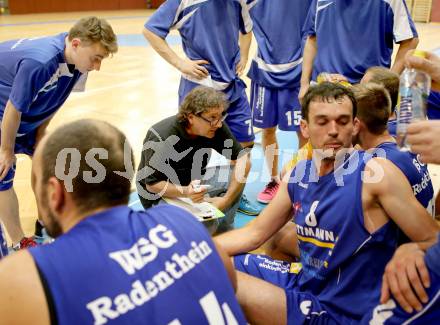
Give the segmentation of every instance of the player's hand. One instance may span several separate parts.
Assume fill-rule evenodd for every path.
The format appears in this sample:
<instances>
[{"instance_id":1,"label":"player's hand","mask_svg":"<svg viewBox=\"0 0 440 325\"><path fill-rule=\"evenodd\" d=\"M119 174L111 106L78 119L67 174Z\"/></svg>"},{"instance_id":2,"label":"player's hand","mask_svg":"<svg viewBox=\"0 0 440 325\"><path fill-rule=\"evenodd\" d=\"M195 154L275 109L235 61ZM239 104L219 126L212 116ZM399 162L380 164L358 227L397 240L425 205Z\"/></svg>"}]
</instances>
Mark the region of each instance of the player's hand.
<instances>
[{"instance_id":1,"label":"player's hand","mask_svg":"<svg viewBox=\"0 0 440 325\"><path fill-rule=\"evenodd\" d=\"M178 65L178 69L184 74L188 75L197 79L202 79L208 77L209 73L208 71L203 65L209 64L209 62L205 60L195 60L193 61L189 59L185 58L186 59L181 59L181 60Z\"/></svg>"},{"instance_id":2,"label":"player's hand","mask_svg":"<svg viewBox=\"0 0 440 325\"><path fill-rule=\"evenodd\" d=\"M309 84L301 84L298 96L299 101L301 102L303 98L307 92L310 86Z\"/></svg>"},{"instance_id":3,"label":"player's hand","mask_svg":"<svg viewBox=\"0 0 440 325\"><path fill-rule=\"evenodd\" d=\"M330 73L326 75L325 81L336 83L344 82L348 82L348 79L343 75L335 73Z\"/></svg>"},{"instance_id":4,"label":"player's hand","mask_svg":"<svg viewBox=\"0 0 440 325\"><path fill-rule=\"evenodd\" d=\"M405 65L408 67L414 68L425 72L431 76L432 82L431 86L433 90L440 91L440 57L430 52L426 52L426 58L417 57L413 55L414 50L410 50L405 56Z\"/></svg>"},{"instance_id":5,"label":"player's hand","mask_svg":"<svg viewBox=\"0 0 440 325\"><path fill-rule=\"evenodd\" d=\"M422 303L428 303L428 296L424 288L430 287L430 281L429 274L424 261L424 257L425 253L420 249L416 243L409 243L401 246L397 249L393 257L386 267L383 279L380 302L384 304L391 298L390 293L404 310L409 313L413 312L413 308L419 312L422 308Z\"/></svg>"},{"instance_id":6,"label":"player's hand","mask_svg":"<svg viewBox=\"0 0 440 325\"><path fill-rule=\"evenodd\" d=\"M407 142L410 144L411 150L414 153L420 154L420 158L423 163L433 163L440 164L440 143L438 140L440 137L440 121L421 121L419 122L415 122L410 124L407 129Z\"/></svg>"},{"instance_id":7,"label":"player's hand","mask_svg":"<svg viewBox=\"0 0 440 325\"><path fill-rule=\"evenodd\" d=\"M186 188L186 196L191 199L194 203L199 203L203 201L204 201L204 197L207 192L207 188L202 185L200 185L200 180L193 180Z\"/></svg>"},{"instance_id":8,"label":"player's hand","mask_svg":"<svg viewBox=\"0 0 440 325\"><path fill-rule=\"evenodd\" d=\"M16 161L16 157L13 151L5 150L0 148L0 181L4 179L6 176L9 170L13 165Z\"/></svg>"},{"instance_id":9,"label":"player's hand","mask_svg":"<svg viewBox=\"0 0 440 325\"><path fill-rule=\"evenodd\" d=\"M239 76L241 76L243 73L247 63L248 58L246 57L241 56L239 61L236 67L236 74Z\"/></svg>"},{"instance_id":10,"label":"player's hand","mask_svg":"<svg viewBox=\"0 0 440 325\"><path fill-rule=\"evenodd\" d=\"M222 211L224 211L226 208L228 204L228 203L224 197L209 197L205 199L205 200L210 203L218 209Z\"/></svg>"}]
</instances>

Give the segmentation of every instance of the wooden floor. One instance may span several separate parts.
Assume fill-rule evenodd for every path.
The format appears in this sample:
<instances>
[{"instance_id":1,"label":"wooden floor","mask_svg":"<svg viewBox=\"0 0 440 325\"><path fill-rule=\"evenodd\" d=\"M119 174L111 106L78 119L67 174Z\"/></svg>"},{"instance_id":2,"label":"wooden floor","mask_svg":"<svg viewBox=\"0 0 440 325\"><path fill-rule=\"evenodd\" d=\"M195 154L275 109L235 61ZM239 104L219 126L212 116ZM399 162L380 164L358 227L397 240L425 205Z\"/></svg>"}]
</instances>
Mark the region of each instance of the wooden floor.
<instances>
[{"instance_id":1,"label":"wooden floor","mask_svg":"<svg viewBox=\"0 0 440 325\"><path fill-rule=\"evenodd\" d=\"M117 126L126 134L135 150L136 162L138 162L143 139L148 128L154 123L175 113L177 109L177 92L179 80L179 73L158 56L146 43L141 46L121 46L118 53L112 58L104 60L100 72L94 72L90 75L85 93L72 94L50 125L49 131L67 122L82 118L94 118L104 120ZM65 13L34 15L0 16L0 41L54 34L68 30L78 18L90 15L95 15L107 19L111 24L118 35L140 34L144 23L152 11L148 10ZM25 233L32 234L34 221L37 216L35 201L30 188L30 159L25 156L19 156L15 181L15 186L20 202L20 214ZM440 47L440 24L417 24L420 40L419 49L433 50ZM172 46L178 53L182 53L180 46ZM251 56L255 51L255 41L251 49Z\"/></svg>"}]
</instances>

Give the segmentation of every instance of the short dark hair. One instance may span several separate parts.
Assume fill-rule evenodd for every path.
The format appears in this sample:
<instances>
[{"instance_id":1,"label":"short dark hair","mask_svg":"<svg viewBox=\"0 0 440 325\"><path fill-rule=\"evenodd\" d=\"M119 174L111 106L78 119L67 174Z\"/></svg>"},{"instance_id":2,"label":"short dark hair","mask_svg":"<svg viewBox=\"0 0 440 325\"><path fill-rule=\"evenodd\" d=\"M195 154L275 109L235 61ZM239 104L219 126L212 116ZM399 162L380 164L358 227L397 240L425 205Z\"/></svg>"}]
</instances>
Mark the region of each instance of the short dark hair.
<instances>
[{"instance_id":1,"label":"short dark hair","mask_svg":"<svg viewBox=\"0 0 440 325\"><path fill-rule=\"evenodd\" d=\"M370 73L371 78L367 81L383 85L388 92L390 96L391 102L391 112L394 112L396 108L398 100L399 86L399 75L389 69L384 67L374 66L367 69L366 73Z\"/></svg>"},{"instance_id":2,"label":"short dark hair","mask_svg":"<svg viewBox=\"0 0 440 325\"><path fill-rule=\"evenodd\" d=\"M317 85L311 86L303 98L301 104L301 112L303 120L309 121L308 116L310 103L314 101L329 102L332 100L337 100L346 97L351 101L353 110L353 118L357 117L356 116L357 110L357 106L355 98L353 93L351 89L342 85L336 83L328 82L324 82Z\"/></svg>"},{"instance_id":3,"label":"short dark hair","mask_svg":"<svg viewBox=\"0 0 440 325\"><path fill-rule=\"evenodd\" d=\"M354 87L354 91L357 102L357 116L366 126L369 132L377 135L381 134L387 130L387 124L391 111L391 100L387 89L382 85L374 83L367 83L362 85L357 85Z\"/></svg>"},{"instance_id":4,"label":"short dark hair","mask_svg":"<svg viewBox=\"0 0 440 325\"><path fill-rule=\"evenodd\" d=\"M179 122L186 122L189 114L199 115L208 110L214 108L218 107L222 107L226 110L228 106L228 102L224 93L216 90L212 88L203 86L198 86L192 90L187 94L179 108L178 117Z\"/></svg>"},{"instance_id":5,"label":"short dark hair","mask_svg":"<svg viewBox=\"0 0 440 325\"><path fill-rule=\"evenodd\" d=\"M114 206L128 203L130 193L134 167L134 161L132 149L123 133L107 122L89 119L83 119L62 126L49 135L42 149L42 175L43 184L47 184L49 178L56 176L57 160L58 155L63 149L72 148L80 152L79 174L72 181L73 189L71 195L79 211L85 212L97 208ZM94 148L105 149L108 154L107 159L101 159L95 155L94 159L104 166L106 173L103 181L96 183L86 182L83 178L83 172L90 172L96 175L96 170L87 164L85 158L87 153ZM131 158L131 166L127 166L130 170L125 177L115 172L126 172L125 158ZM61 167L63 171L69 170L73 158L69 154L66 159L66 165Z\"/></svg>"}]
</instances>

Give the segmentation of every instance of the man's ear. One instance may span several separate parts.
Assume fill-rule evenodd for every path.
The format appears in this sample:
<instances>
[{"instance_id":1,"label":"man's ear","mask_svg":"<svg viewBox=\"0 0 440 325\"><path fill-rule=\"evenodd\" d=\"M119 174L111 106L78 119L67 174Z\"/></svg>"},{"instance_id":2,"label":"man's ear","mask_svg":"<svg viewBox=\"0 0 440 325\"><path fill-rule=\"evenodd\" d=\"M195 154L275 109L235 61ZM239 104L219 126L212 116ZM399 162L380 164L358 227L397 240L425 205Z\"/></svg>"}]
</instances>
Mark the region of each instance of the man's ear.
<instances>
[{"instance_id":1,"label":"man's ear","mask_svg":"<svg viewBox=\"0 0 440 325\"><path fill-rule=\"evenodd\" d=\"M81 44L81 40L78 38L74 38L71 40L71 44L73 49L77 49Z\"/></svg>"},{"instance_id":2,"label":"man's ear","mask_svg":"<svg viewBox=\"0 0 440 325\"><path fill-rule=\"evenodd\" d=\"M188 113L190 114L187 114L186 118L188 122L188 124L193 124L194 118L195 120L195 115L192 113Z\"/></svg>"},{"instance_id":3,"label":"man's ear","mask_svg":"<svg viewBox=\"0 0 440 325\"><path fill-rule=\"evenodd\" d=\"M356 116L353 121L353 134L352 132L353 136L354 136L358 135L361 129L362 126L363 128L363 124Z\"/></svg>"},{"instance_id":4,"label":"man's ear","mask_svg":"<svg viewBox=\"0 0 440 325\"><path fill-rule=\"evenodd\" d=\"M304 138L309 139L309 133L308 122L306 120L302 119L300 121L300 129L302 134Z\"/></svg>"},{"instance_id":5,"label":"man's ear","mask_svg":"<svg viewBox=\"0 0 440 325\"><path fill-rule=\"evenodd\" d=\"M47 189L48 203L51 210L57 213L60 213L64 207L64 203L65 205L67 191L64 185L60 180L53 176L53 177L49 178L47 186Z\"/></svg>"}]
</instances>

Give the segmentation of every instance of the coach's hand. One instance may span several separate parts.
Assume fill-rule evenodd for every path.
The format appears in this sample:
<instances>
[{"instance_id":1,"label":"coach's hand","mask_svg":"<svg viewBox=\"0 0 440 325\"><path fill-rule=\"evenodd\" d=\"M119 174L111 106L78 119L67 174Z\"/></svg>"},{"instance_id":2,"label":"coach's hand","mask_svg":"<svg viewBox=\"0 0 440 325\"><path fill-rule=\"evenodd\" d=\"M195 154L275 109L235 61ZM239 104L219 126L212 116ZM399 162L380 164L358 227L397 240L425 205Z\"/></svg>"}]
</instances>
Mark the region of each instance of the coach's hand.
<instances>
[{"instance_id":1,"label":"coach's hand","mask_svg":"<svg viewBox=\"0 0 440 325\"><path fill-rule=\"evenodd\" d=\"M404 310L409 313L413 312L413 308L419 312L422 308L422 303L428 303L428 297L425 288L430 287L430 281L429 274L424 261L425 253L420 249L416 243L409 243L401 246L397 249L393 257L386 267L383 279L380 302L384 304L391 298L390 293Z\"/></svg>"},{"instance_id":2,"label":"coach's hand","mask_svg":"<svg viewBox=\"0 0 440 325\"><path fill-rule=\"evenodd\" d=\"M185 193L186 191L186 196L191 199L194 203L199 203L203 201L204 201L204 197L207 192L207 188L202 185L200 185L200 180L193 180L186 188Z\"/></svg>"},{"instance_id":3,"label":"coach's hand","mask_svg":"<svg viewBox=\"0 0 440 325\"><path fill-rule=\"evenodd\" d=\"M6 176L9 170L13 165L16 161L16 157L13 151L1 149L0 147L0 181L2 181Z\"/></svg>"},{"instance_id":4,"label":"coach's hand","mask_svg":"<svg viewBox=\"0 0 440 325\"><path fill-rule=\"evenodd\" d=\"M209 73L208 71L203 65L209 64L209 62L205 60L195 60L193 61L189 59L185 58L180 60L178 65L177 67L182 73L190 76L197 79L202 79L208 77Z\"/></svg>"}]
</instances>

